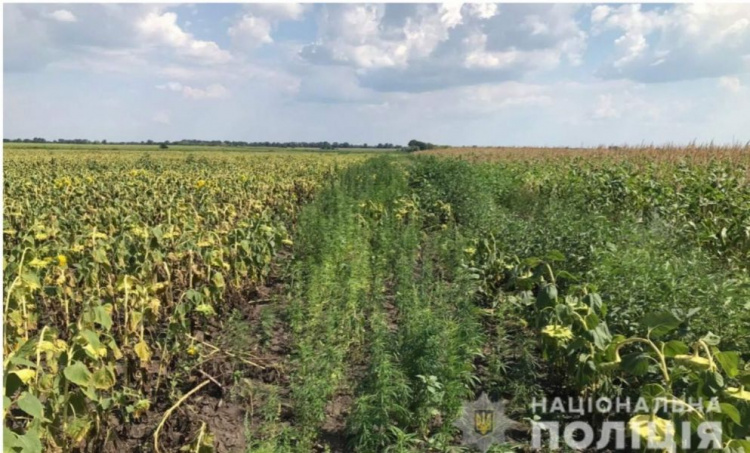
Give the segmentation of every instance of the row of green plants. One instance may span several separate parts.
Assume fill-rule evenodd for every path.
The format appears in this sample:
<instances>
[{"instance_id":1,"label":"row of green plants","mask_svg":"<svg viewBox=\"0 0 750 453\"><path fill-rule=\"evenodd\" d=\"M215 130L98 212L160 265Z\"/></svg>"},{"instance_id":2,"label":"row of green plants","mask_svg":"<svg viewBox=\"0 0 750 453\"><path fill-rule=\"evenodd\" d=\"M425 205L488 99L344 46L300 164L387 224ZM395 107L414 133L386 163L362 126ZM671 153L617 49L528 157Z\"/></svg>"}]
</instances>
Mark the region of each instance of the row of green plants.
<instances>
[{"instance_id":1,"label":"row of green plants","mask_svg":"<svg viewBox=\"0 0 750 453\"><path fill-rule=\"evenodd\" d=\"M305 451L322 446L331 435L342 439L350 451L417 451L449 448L456 440L452 424L463 401L473 398L475 379L473 363L484 340L471 299L470 280L455 281L452 270L463 253L456 245L449 224L435 229L445 236L435 237L423 235L425 220L408 187L407 173L401 160L379 159L345 170L303 210L295 237L295 260L292 287L292 301L287 313L293 337L289 391L293 425L277 436L255 439L253 451ZM333 414L337 404L346 406L340 416Z\"/></svg>"},{"instance_id":2,"label":"row of green plants","mask_svg":"<svg viewBox=\"0 0 750 453\"><path fill-rule=\"evenodd\" d=\"M682 421L717 420L724 428L720 442L729 452L747 449L747 351L735 336L748 331L741 319L718 330L722 337L709 332L697 314L708 307L687 300L682 305L643 303L631 309L606 287L602 271L609 253L615 253L623 242L642 237L649 248L666 247L660 232L650 232L651 223L628 225L631 218L602 209L586 215L561 213L577 209L579 200L530 194L509 201L516 178L504 178L506 170L445 160L417 158L409 162L380 160L346 170L304 213L296 241L300 262L295 278L297 291L291 313L295 344L292 392L294 429L264 444L267 448L300 451L325 444L331 419L331 404L351 400L344 433L348 448L358 451L443 451L461 441L453 425L462 404L486 390L495 398L510 399L513 415L528 418L532 396L644 396L649 402L664 401L686 405L686 398L719 398L722 411L714 414L705 408L678 414L663 411L629 414L624 421L643 435L650 421L665 432ZM704 285L703 279L661 287L657 299L687 284ZM732 265L708 257L709 269L733 273ZM661 281L636 268L633 281ZM552 248L569 245L574 259ZM704 259L710 255L691 244ZM498 223L507 219L514 231ZM537 255L545 259L515 257Z\"/></svg>"}]
</instances>

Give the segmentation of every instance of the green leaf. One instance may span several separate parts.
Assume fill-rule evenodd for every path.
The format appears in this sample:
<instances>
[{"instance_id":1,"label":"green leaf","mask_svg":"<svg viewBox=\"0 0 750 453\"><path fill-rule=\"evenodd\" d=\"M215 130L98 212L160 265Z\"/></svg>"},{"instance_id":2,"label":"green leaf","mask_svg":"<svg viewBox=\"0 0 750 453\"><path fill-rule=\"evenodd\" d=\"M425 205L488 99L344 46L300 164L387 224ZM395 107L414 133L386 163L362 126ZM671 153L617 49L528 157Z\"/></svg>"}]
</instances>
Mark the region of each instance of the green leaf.
<instances>
[{"instance_id":1,"label":"green leaf","mask_svg":"<svg viewBox=\"0 0 750 453\"><path fill-rule=\"evenodd\" d=\"M158 243L161 244L163 239L163 231L161 225L159 225L151 229L151 231L155 237Z\"/></svg>"},{"instance_id":2,"label":"green leaf","mask_svg":"<svg viewBox=\"0 0 750 453\"><path fill-rule=\"evenodd\" d=\"M225 286L225 282L222 274L218 272L216 272L213 277L212 280L214 284L217 288L223 289Z\"/></svg>"},{"instance_id":3,"label":"green leaf","mask_svg":"<svg viewBox=\"0 0 750 453\"><path fill-rule=\"evenodd\" d=\"M590 313L584 318L584 322L587 330L591 330L596 328L600 323L600 319L599 318L594 312Z\"/></svg>"},{"instance_id":4,"label":"green leaf","mask_svg":"<svg viewBox=\"0 0 750 453\"><path fill-rule=\"evenodd\" d=\"M86 436L91 427L91 421L86 418L75 418L73 422L68 424L65 430L65 434L75 443L80 443Z\"/></svg>"},{"instance_id":5,"label":"green leaf","mask_svg":"<svg viewBox=\"0 0 750 453\"><path fill-rule=\"evenodd\" d=\"M107 352L105 347L100 342L98 334L88 329L84 329L79 332L79 336L83 341L83 348L87 355L94 359L98 359L105 356Z\"/></svg>"},{"instance_id":6,"label":"green leaf","mask_svg":"<svg viewBox=\"0 0 750 453\"><path fill-rule=\"evenodd\" d=\"M134 346L134 351L139 358L141 365L145 367L150 361L151 357L151 350L147 343L142 340Z\"/></svg>"},{"instance_id":7,"label":"green leaf","mask_svg":"<svg viewBox=\"0 0 750 453\"><path fill-rule=\"evenodd\" d=\"M553 306L556 304L558 295L557 289L554 284L547 284L542 288L541 288L537 296L537 308L540 309Z\"/></svg>"},{"instance_id":8,"label":"green leaf","mask_svg":"<svg viewBox=\"0 0 750 453\"><path fill-rule=\"evenodd\" d=\"M190 290L186 291L184 296L186 299L191 301L195 303L200 303L203 301L204 297L202 293L193 289L188 289Z\"/></svg>"},{"instance_id":9,"label":"green leaf","mask_svg":"<svg viewBox=\"0 0 750 453\"><path fill-rule=\"evenodd\" d=\"M677 355L683 355L689 353L689 346L682 342L677 340L673 340L668 342L664 345L663 352L666 357L673 357Z\"/></svg>"},{"instance_id":10,"label":"green leaf","mask_svg":"<svg viewBox=\"0 0 750 453\"><path fill-rule=\"evenodd\" d=\"M109 260L108 258L105 250L100 248L98 248L93 251L92 256L95 262L101 264L109 264Z\"/></svg>"},{"instance_id":11,"label":"green leaf","mask_svg":"<svg viewBox=\"0 0 750 453\"><path fill-rule=\"evenodd\" d=\"M578 277L577 277L569 272L565 271L566 270L562 270L557 272L556 276L556 280L560 281L558 280L564 279L574 281L578 281Z\"/></svg>"},{"instance_id":12,"label":"green leaf","mask_svg":"<svg viewBox=\"0 0 750 453\"><path fill-rule=\"evenodd\" d=\"M41 284L38 276L34 272L30 271L24 271L21 275L21 279L30 290L36 290L41 289Z\"/></svg>"},{"instance_id":13,"label":"green leaf","mask_svg":"<svg viewBox=\"0 0 750 453\"><path fill-rule=\"evenodd\" d=\"M564 254L557 250L553 250L549 252L548 252L546 256L546 261L550 262L560 262L565 261L565 257Z\"/></svg>"},{"instance_id":14,"label":"green leaf","mask_svg":"<svg viewBox=\"0 0 750 453\"><path fill-rule=\"evenodd\" d=\"M641 326L649 331L651 336L655 337L659 337L664 335L679 327L681 321L671 313L667 312L659 312L661 313L648 314L643 317L640 323Z\"/></svg>"},{"instance_id":15,"label":"green leaf","mask_svg":"<svg viewBox=\"0 0 750 453\"><path fill-rule=\"evenodd\" d=\"M17 363L17 359L25 359L30 357L34 355L36 350L37 345L40 337L36 336L24 342L13 354L12 358L10 359L10 363L14 364Z\"/></svg>"},{"instance_id":16,"label":"green leaf","mask_svg":"<svg viewBox=\"0 0 750 453\"><path fill-rule=\"evenodd\" d=\"M37 397L32 394L28 392L24 392L21 396L17 402L18 406L22 410L26 413L40 420L44 418L44 409L42 404Z\"/></svg>"},{"instance_id":17,"label":"green leaf","mask_svg":"<svg viewBox=\"0 0 750 453\"><path fill-rule=\"evenodd\" d=\"M656 384L647 384L642 387L641 392L641 396L643 397L647 404L652 405L656 398L663 397L667 395L667 393L663 386Z\"/></svg>"},{"instance_id":18,"label":"green leaf","mask_svg":"<svg viewBox=\"0 0 750 453\"><path fill-rule=\"evenodd\" d=\"M216 313L213 307L209 304L200 304L194 308L195 311L204 315L209 316L215 315Z\"/></svg>"},{"instance_id":19,"label":"green leaf","mask_svg":"<svg viewBox=\"0 0 750 453\"><path fill-rule=\"evenodd\" d=\"M71 365L65 368L64 375L67 380L84 388L88 386L91 380L91 373L83 363L78 360Z\"/></svg>"},{"instance_id":20,"label":"green leaf","mask_svg":"<svg viewBox=\"0 0 750 453\"><path fill-rule=\"evenodd\" d=\"M109 367L102 367L95 372L92 377L92 381L95 388L102 390L107 390L112 387L113 387L116 381L114 371Z\"/></svg>"},{"instance_id":21,"label":"green leaf","mask_svg":"<svg viewBox=\"0 0 750 453\"><path fill-rule=\"evenodd\" d=\"M709 396L714 396L720 393L724 386L724 379L722 375L716 372L706 371L700 374L703 381L702 389L705 394Z\"/></svg>"},{"instance_id":22,"label":"green leaf","mask_svg":"<svg viewBox=\"0 0 750 453\"><path fill-rule=\"evenodd\" d=\"M719 336L711 332L708 332L702 339L704 342L710 346L718 346L721 340Z\"/></svg>"},{"instance_id":23,"label":"green leaf","mask_svg":"<svg viewBox=\"0 0 750 453\"><path fill-rule=\"evenodd\" d=\"M658 384L644 384L641 390L641 394L645 397L649 397L654 398L666 395L666 391L662 385Z\"/></svg>"},{"instance_id":24,"label":"green leaf","mask_svg":"<svg viewBox=\"0 0 750 453\"><path fill-rule=\"evenodd\" d=\"M741 425L741 416L737 408L732 405L728 403L720 403L721 413L725 415L737 425Z\"/></svg>"},{"instance_id":25,"label":"green leaf","mask_svg":"<svg viewBox=\"0 0 750 453\"><path fill-rule=\"evenodd\" d=\"M39 434L36 429L29 429L25 434L17 436L16 445L17 447L21 447L21 453L41 453L43 450Z\"/></svg>"},{"instance_id":26,"label":"green leaf","mask_svg":"<svg viewBox=\"0 0 750 453\"><path fill-rule=\"evenodd\" d=\"M610 333L606 324L600 323L596 328L586 332L590 335L592 341L597 348L601 350L605 350L609 344L612 338Z\"/></svg>"},{"instance_id":27,"label":"green leaf","mask_svg":"<svg viewBox=\"0 0 750 453\"><path fill-rule=\"evenodd\" d=\"M18 446L18 435L12 431L8 428L4 426L3 431L3 452L12 452L14 447Z\"/></svg>"},{"instance_id":28,"label":"green leaf","mask_svg":"<svg viewBox=\"0 0 750 453\"><path fill-rule=\"evenodd\" d=\"M727 375L732 378L735 377L739 374L739 368L740 358L738 353L734 351L722 352L718 351L714 351L714 356L716 360Z\"/></svg>"},{"instance_id":29,"label":"green leaf","mask_svg":"<svg viewBox=\"0 0 750 453\"><path fill-rule=\"evenodd\" d=\"M28 385L36 376L36 371L32 369L28 368L26 369L17 369L10 372L9 374L15 374L21 381L24 385Z\"/></svg>"},{"instance_id":30,"label":"green leaf","mask_svg":"<svg viewBox=\"0 0 750 453\"><path fill-rule=\"evenodd\" d=\"M603 304L602 299L600 295L596 293L589 293L584 296L583 301L586 304L593 310L599 312L601 311Z\"/></svg>"},{"instance_id":31,"label":"green leaf","mask_svg":"<svg viewBox=\"0 0 750 453\"><path fill-rule=\"evenodd\" d=\"M644 375L648 371L649 365L649 355L641 352L637 352L628 354L622 357L622 361L621 368L636 376Z\"/></svg>"},{"instance_id":32,"label":"green leaf","mask_svg":"<svg viewBox=\"0 0 750 453\"><path fill-rule=\"evenodd\" d=\"M750 440L734 439L729 441L726 448L724 450L725 453L746 453L750 452Z\"/></svg>"},{"instance_id":33,"label":"green leaf","mask_svg":"<svg viewBox=\"0 0 750 453\"><path fill-rule=\"evenodd\" d=\"M109 313L105 307L100 305L94 308L94 322L102 326L104 329L109 330L112 326L112 321L111 317Z\"/></svg>"}]
</instances>

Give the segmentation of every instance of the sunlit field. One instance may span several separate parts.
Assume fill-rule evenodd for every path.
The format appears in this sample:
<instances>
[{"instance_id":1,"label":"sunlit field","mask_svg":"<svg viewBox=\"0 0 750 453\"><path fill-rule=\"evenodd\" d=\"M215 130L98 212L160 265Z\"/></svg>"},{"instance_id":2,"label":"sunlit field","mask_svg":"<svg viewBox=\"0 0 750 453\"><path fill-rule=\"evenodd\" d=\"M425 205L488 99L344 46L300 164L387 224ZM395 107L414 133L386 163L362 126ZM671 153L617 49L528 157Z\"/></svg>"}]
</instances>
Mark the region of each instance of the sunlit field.
<instances>
[{"instance_id":1,"label":"sunlit field","mask_svg":"<svg viewBox=\"0 0 750 453\"><path fill-rule=\"evenodd\" d=\"M639 435L649 421L662 428L685 421L712 420L722 425L719 442L728 452L749 449L750 425L750 148L714 146L574 149L530 148L447 148L415 153L224 148L105 145L6 145L4 152L3 270L5 386L5 443L13 451L192 451L298 452L321 451L452 451L463 443L455 424L464 403L484 394L506 402L506 415L520 423L494 451L529 450L533 399L620 396L683 400L715 397L722 405L719 414L698 406L688 413L612 414Z\"/></svg>"}]
</instances>

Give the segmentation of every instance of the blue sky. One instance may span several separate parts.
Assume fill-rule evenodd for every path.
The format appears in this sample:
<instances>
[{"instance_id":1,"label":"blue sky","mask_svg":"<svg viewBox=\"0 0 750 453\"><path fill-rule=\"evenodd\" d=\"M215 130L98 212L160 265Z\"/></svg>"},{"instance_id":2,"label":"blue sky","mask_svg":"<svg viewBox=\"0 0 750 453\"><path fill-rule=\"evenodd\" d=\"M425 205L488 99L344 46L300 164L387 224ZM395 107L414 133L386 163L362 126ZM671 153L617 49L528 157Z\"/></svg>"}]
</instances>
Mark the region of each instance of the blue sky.
<instances>
[{"instance_id":1,"label":"blue sky","mask_svg":"<svg viewBox=\"0 0 750 453\"><path fill-rule=\"evenodd\" d=\"M185 138L263 141L316 140L405 143L412 138L453 145L587 145L637 143L750 141L750 5L744 4L428 4L192 4L170 5L110 4L4 4L4 137L83 138L117 140L177 140Z\"/></svg>"}]
</instances>

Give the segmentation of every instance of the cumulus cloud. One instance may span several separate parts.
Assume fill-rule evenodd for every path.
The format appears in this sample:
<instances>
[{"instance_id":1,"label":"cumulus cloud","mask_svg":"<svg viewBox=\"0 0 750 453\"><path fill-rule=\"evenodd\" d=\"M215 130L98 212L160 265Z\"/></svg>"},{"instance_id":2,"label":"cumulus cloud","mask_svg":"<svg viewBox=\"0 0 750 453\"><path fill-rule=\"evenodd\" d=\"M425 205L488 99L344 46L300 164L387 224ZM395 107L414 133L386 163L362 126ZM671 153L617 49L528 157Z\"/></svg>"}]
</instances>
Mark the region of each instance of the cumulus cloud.
<instances>
[{"instance_id":1,"label":"cumulus cloud","mask_svg":"<svg viewBox=\"0 0 750 453\"><path fill-rule=\"evenodd\" d=\"M564 5L530 5L458 4L442 5L353 4L349 5L326 5L318 21L319 34L316 42L303 48L300 56L309 63L346 65L357 69L362 86L379 91L426 91L455 86L518 79L531 72L553 69L566 61L574 65L579 64L586 44L586 33L581 30L574 16L579 7Z\"/></svg>"},{"instance_id":2,"label":"cumulus cloud","mask_svg":"<svg viewBox=\"0 0 750 453\"><path fill-rule=\"evenodd\" d=\"M393 67L402 69L415 61L429 57L441 43L449 39L451 31L463 23L462 9L461 4L437 5L348 4L350 5L327 5L321 13L318 42L303 49L302 56L312 63L328 63L343 64L365 69L372 69Z\"/></svg>"},{"instance_id":3,"label":"cumulus cloud","mask_svg":"<svg viewBox=\"0 0 750 453\"><path fill-rule=\"evenodd\" d=\"M297 21L302 19L308 7L298 3L262 3L244 6L245 12L238 21L229 27L228 32L235 47L245 50L251 50L261 45L273 43L272 32L279 22L290 20Z\"/></svg>"},{"instance_id":4,"label":"cumulus cloud","mask_svg":"<svg viewBox=\"0 0 750 453\"><path fill-rule=\"evenodd\" d=\"M468 14L477 17L481 19L488 19L495 16L498 12L498 5L491 3L472 3L467 6Z\"/></svg>"},{"instance_id":5,"label":"cumulus cloud","mask_svg":"<svg viewBox=\"0 0 750 453\"><path fill-rule=\"evenodd\" d=\"M50 9L44 5L22 4L9 4L4 9L4 47L6 71L23 71L39 69L54 63L60 68L85 70L95 67L102 71L111 68L117 72L140 69L141 65L131 65L127 62L137 59L158 64L177 60L194 64L212 65L225 63L231 60L231 54L212 41L201 40L184 31L177 23L177 14L162 6L139 4L72 4L63 9Z\"/></svg>"},{"instance_id":6,"label":"cumulus cloud","mask_svg":"<svg viewBox=\"0 0 750 453\"><path fill-rule=\"evenodd\" d=\"M591 15L591 22L595 24L602 22L609 14L611 10L610 6L604 5L598 5L592 10Z\"/></svg>"},{"instance_id":7,"label":"cumulus cloud","mask_svg":"<svg viewBox=\"0 0 750 453\"><path fill-rule=\"evenodd\" d=\"M259 3L255 4L245 5L246 11L262 16L270 20L301 20L306 12L309 8L308 5L299 3Z\"/></svg>"},{"instance_id":8,"label":"cumulus cloud","mask_svg":"<svg viewBox=\"0 0 750 453\"><path fill-rule=\"evenodd\" d=\"M600 68L599 75L608 78L628 78L645 82L660 82L737 74L750 70L747 57L750 53L750 4L681 4L666 8L653 7L648 8L635 4L616 7L598 6L591 13L594 35L610 30L619 34L613 41L614 55Z\"/></svg>"},{"instance_id":9,"label":"cumulus cloud","mask_svg":"<svg viewBox=\"0 0 750 453\"><path fill-rule=\"evenodd\" d=\"M229 28L228 33L234 41L240 43L244 46L254 47L261 44L274 42L271 36L271 23L266 19L245 14L239 22Z\"/></svg>"},{"instance_id":10,"label":"cumulus cloud","mask_svg":"<svg viewBox=\"0 0 750 453\"><path fill-rule=\"evenodd\" d=\"M153 12L138 20L136 27L148 43L170 47L176 50L180 55L191 58L200 63L210 64L217 63L225 63L231 59L230 53L222 49L214 42L195 39L192 35L183 31L177 24L177 15L172 12L159 13Z\"/></svg>"},{"instance_id":11,"label":"cumulus cloud","mask_svg":"<svg viewBox=\"0 0 750 453\"><path fill-rule=\"evenodd\" d=\"M59 22L76 22L77 20L75 15L69 11L64 9L60 9L53 12L49 14L49 17Z\"/></svg>"},{"instance_id":12,"label":"cumulus cloud","mask_svg":"<svg viewBox=\"0 0 750 453\"><path fill-rule=\"evenodd\" d=\"M679 139L700 130L704 137L741 135L748 103L745 75L750 61L750 6L738 4L683 5L457 4L283 4L213 6L126 4L9 4L4 7L4 70L6 74L7 130L32 136L106 129L114 134L159 132L165 140L169 134L192 135L202 133L247 139L246 134L281 139L300 138L397 141L417 136L442 143L495 143L506 139L522 143L537 140L578 144L580 140ZM118 100L117 114L101 115L105 106L95 93L106 91ZM144 109L152 115L130 123L110 118L137 118ZM73 112L54 122L44 121L59 111ZM388 136L374 138L372 130L387 130ZM30 78L18 71L37 71ZM75 77L64 76L63 71L75 71ZM248 132L247 123L258 129Z\"/></svg>"}]
</instances>

